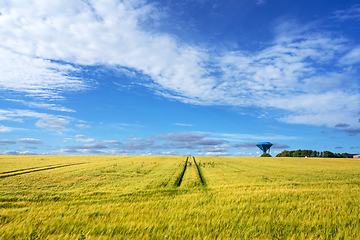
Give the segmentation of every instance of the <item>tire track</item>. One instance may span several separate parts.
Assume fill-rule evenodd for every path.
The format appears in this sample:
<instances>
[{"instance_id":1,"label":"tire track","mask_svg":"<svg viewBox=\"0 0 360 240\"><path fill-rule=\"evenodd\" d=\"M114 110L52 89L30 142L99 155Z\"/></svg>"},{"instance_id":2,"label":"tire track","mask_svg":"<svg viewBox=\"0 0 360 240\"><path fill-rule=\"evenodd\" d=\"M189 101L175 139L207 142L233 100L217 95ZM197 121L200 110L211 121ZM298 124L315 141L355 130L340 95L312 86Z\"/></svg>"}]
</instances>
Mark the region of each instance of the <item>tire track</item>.
<instances>
[{"instance_id":1,"label":"tire track","mask_svg":"<svg viewBox=\"0 0 360 240\"><path fill-rule=\"evenodd\" d=\"M197 162L196 161L194 156L193 159L193 160L197 168L199 178L203 186L206 186L206 182L204 177L203 176L201 169Z\"/></svg>"},{"instance_id":2,"label":"tire track","mask_svg":"<svg viewBox=\"0 0 360 240\"><path fill-rule=\"evenodd\" d=\"M59 166L62 164L57 164L53 165L47 165L39 167L35 167L27 168L19 169L10 171L0 172L0 175L11 173L23 171L27 170L31 170L36 169L50 167L55 166Z\"/></svg>"},{"instance_id":3,"label":"tire track","mask_svg":"<svg viewBox=\"0 0 360 240\"><path fill-rule=\"evenodd\" d=\"M183 170L176 180L174 184L175 187L179 187L181 185L185 172L187 168L187 164L188 162L189 156L188 156L185 162Z\"/></svg>"},{"instance_id":4,"label":"tire track","mask_svg":"<svg viewBox=\"0 0 360 240\"><path fill-rule=\"evenodd\" d=\"M71 166L80 165L88 163L89 162L86 162L82 163L78 163L59 165L55 165L57 166L51 165L47 167L38 167L23 169L11 171L5 172L0 173L0 178L4 178L21 175L35 172L44 171L59 168ZM7 174L10 173L12 174Z\"/></svg>"},{"instance_id":5,"label":"tire track","mask_svg":"<svg viewBox=\"0 0 360 240\"><path fill-rule=\"evenodd\" d=\"M176 180L174 184L174 187L180 187L181 183L182 184L185 173L187 169L188 164L191 164L191 159L192 159L196 167L196 171L198 180L202 186L207 186L206 181L203 175L200 167L198 163L196 162L195 157L191 156L188 156L184 165L183 169L181 173Z\"/></svg>"},{"instance_id":6,"label":"tire track","mask_svg":"<svg viewBox=\"0 0 360 240\"><path fill-rule=\"evenodd\" d=\"M175 183L178 179L180 175L177 177L175 177L178 172L179 172L179 168L182 168L183 170L183 167L179 167L179 166L180 164L177 165L178 167L173 169L171 167L172 172L168 178L167 178L159 184L159 188L160 187L175 186ZM182 169L181 171L183 171Z\"/></svg>"}]
</instances>

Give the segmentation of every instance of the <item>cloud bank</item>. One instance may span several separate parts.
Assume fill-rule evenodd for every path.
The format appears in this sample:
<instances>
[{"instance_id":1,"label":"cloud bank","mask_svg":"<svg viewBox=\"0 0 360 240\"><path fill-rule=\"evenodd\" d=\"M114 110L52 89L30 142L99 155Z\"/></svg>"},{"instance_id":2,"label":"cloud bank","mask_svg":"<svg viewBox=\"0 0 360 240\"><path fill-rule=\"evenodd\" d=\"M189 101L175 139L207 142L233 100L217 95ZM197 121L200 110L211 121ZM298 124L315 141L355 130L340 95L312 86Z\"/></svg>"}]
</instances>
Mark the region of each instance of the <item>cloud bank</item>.
<instances>
[{"instance_id":1,"label":"cloud bank","mask_svg":"<svg viewBox=\"0 0 360 240\"><path fill-rule=\"evenodd\" d=\"M110 140L98 141L94 139L85 139L85 135L76 135L75 137L77 142L82 142L87 144L79 145L80 144L66 146L66 147L60 150L56 151L56 153L69 154L117 154L121 155L126 154L138 154L140 150L142 153L148 155L184 155L174 150L196 150L197 155L211 155L222 156L233 155L230 150L237 149L258 149L255 142L238 143L228 144L229 142L224 139L217 139L211 138L209 133L183 132L185 133L174 133L152 136L148 138L135 138L127 139L126 142L121 142L114 140ZM272 148L277 149L285 149L290 147L287 145L274 143ZM12 144L11 140L4 140L4 144ZM239 153L235 155L246 155L249 153Z\"/></svg>"}]
</instances>

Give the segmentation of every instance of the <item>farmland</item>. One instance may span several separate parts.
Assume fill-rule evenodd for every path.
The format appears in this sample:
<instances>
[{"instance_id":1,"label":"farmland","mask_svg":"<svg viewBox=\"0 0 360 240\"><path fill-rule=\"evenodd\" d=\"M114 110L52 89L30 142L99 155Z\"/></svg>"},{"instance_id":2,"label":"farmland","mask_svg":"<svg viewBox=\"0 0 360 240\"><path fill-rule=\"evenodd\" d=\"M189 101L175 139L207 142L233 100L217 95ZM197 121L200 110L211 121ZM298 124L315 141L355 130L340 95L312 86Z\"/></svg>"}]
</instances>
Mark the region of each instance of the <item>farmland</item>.
<instances>
[{"instance_id":1,"label":"farmland","mask_svg":"<svg viewBox=\"0 0 360 240\"><path fill-rule=\"evenodd\" d=\"M0 156L0 239L183 239L360 239L360 161L355 159L297 158L272 158L157 156Z\"/></svg>"}]
</instances>

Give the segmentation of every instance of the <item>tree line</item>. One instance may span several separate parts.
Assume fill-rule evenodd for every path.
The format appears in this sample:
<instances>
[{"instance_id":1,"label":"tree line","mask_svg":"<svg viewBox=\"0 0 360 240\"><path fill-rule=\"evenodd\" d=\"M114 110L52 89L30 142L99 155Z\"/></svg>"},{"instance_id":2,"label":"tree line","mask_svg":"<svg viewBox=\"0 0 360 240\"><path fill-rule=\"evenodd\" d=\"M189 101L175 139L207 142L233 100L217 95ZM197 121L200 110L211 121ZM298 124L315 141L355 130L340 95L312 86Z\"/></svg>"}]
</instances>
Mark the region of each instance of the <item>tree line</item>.
<instances>
[{"instance_id":1,"label":"tree line","mask_svg":"<svg viewBox=\"0 0 360 240\"><path fill-rule=\"evenodd\" d=\"M289 151L285 150L275 156L278 157L306 157L304 156L313 157L334 158L346 158L348 154L349 153L334 153L330 151L325 151L321 152L312 150L304 150L298 149L300 150L293 150Z\"/></svg>"}]
</instances>

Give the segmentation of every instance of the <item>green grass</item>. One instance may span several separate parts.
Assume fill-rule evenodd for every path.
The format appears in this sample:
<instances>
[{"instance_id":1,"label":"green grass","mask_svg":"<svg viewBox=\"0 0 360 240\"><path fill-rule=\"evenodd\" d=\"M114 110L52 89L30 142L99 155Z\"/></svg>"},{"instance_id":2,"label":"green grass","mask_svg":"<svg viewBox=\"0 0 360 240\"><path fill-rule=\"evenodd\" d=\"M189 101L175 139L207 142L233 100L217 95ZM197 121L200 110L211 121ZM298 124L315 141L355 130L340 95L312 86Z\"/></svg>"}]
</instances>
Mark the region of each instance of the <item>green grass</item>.
<instances>
[{"instance_id":1,"label":"green grass","mask_svg":"<svg viewBox=\"0 0 360 240\"><path fill-rule=\"evenodd\" d=\"M360 239L360 161L355 159L254 158L202 157L189 158L180 185L176 184L183 171L187 157L145 156L0 156L0 239Z\"/></svg>"}]
</instances>

